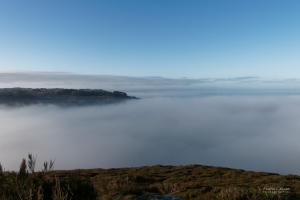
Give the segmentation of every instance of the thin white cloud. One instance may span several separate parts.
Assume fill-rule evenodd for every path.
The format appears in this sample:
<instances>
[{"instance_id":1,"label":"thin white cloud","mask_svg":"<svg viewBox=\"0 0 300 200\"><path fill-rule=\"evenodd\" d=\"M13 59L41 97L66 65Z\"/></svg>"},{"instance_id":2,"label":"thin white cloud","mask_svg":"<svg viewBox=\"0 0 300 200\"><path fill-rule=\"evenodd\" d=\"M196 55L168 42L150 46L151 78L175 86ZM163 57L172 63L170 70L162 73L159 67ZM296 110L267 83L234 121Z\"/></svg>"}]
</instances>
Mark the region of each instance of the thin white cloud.
<instances>
[{"instance_id":1,"label":"thin white cloud","mask_svg":"<svg viewBox=\"0 0 300 200\"><path fill-rule=\"evenodd\" d=\"M190 78L175 79L160 77L135 77L121 76L99 75L84 75L60 72L7 72L5 73L0 73L0 87L59 87L84 88L122 89L128 90L137 89L166 89L190 87L190 88L201 87L229 87L233 88L238 87L257 87L255 88L264 87L285 87L300 86L300 79L265 79L253 76L225 78L210 78L188 79Z\"/></svg>"}]
</instances>

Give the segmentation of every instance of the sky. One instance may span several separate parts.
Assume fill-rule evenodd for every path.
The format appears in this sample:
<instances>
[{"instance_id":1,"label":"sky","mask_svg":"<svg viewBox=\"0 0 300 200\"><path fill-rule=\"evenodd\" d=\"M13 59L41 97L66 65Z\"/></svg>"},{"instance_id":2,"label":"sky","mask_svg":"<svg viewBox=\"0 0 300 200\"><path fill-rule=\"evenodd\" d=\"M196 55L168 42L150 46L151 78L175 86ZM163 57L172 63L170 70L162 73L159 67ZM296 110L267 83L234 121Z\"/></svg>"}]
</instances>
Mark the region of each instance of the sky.
<instances>
[{"instance_id":1,"label":"sky","mask_svg":"<svg viewBox=\"0 0 300 200\"><path fill-rule=\"evenodd\" d=\"M34 0L0 0L0 72L16 72L25 71L70 72L80 74L103 74L129 76L159 76L173 78L194 78L217 77L222 78L246 76L255 76L271 78L300 78L300 12L300 1L294 0L194 0L128 0L124 1L120 0L51 0L46 1Z\"/></svg>"}]
</instances>

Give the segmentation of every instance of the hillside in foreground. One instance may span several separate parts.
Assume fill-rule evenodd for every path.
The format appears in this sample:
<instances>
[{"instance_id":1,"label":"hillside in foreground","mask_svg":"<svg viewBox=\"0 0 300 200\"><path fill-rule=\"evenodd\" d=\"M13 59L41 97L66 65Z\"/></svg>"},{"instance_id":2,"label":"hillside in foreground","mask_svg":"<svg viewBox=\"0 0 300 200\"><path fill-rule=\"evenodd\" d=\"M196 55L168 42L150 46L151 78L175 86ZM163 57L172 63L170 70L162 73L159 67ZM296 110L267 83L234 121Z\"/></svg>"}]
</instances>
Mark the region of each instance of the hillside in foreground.
<instances>
[{"instance_id":1,"label":"hillside in foreground","mask_svg":"<svg viewBox=\"0 0 300 200\"><path fill-rule=\"evenodd\" d=\"M285 176L272 173L255 172L226 168L194 165L188 166L157 166L134 168L110 169L79 170L71 171L58 171L54 173L58 176L67 177L75 175L83 177L91 183L98 195L98 199L137 199L149 199L145 197L157 194L162 195L171 195L174 197L179 197L184 200L197 200L220 199L224 200L261 199L300 199L300 177L292 175Z\"/></svg>"},{"instance_id":2,"label":"hillside in foreground","mask_svg":"<svg viewBox=\"0 0 300 200\"><path fill-rule=\"evenodd\" d=\"M40 200L49 199L60 200L75 199L122 200L277 200L282 199L291 200L300 199L300 176L288 175L284 176L279 174L247 171L242 170L198 165L180 166L153 166L133 168L105 169L72 170L68 171L46 171L33 173L21 166L20 172L4 172L0 177L0 195L6 199L35 199ZM16 198L19 196L23 198Z\"/></svg>"}]
</instances>

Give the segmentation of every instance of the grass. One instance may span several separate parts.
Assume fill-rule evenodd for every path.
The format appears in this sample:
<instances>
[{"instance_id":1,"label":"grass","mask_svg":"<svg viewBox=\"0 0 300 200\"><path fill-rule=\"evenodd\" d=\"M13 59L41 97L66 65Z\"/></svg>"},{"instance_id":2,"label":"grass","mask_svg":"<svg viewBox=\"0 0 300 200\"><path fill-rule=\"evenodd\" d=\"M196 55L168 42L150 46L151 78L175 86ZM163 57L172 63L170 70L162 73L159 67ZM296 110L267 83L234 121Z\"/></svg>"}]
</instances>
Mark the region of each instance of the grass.
<instances>
[{"instance_id":1,"label":"grass","mask_svg":"<svg viewBox=\"0 0 300 200\"><path fill-rule=\"evenodd\" d=\"M57 176L55 172L53 171L54 161L44 162L44 168L37 173L35 169L36 163L36 157L29 153L28 159L23 159L20 165L19 171L15 172L3 171L3 168L0 164L0 200L63 200L96 199L96 192L91 184L88 180L74 174L67 177L65 176Z\"/></svg>"},{"instance_id":2,"label":"grass","mask_svg":"<svg viewBox=\"0 0 300 200\"><path fill-rule=\"evenodd\" d=\"M254 172L235 169L197 165L183 166L151 166L135 168L105 169L76 170L66 171L53 170L54 161L44 162L44 168L38 171L35 170L36 161L36 157L30 154L27 159L22 160L19 172L5 172L0 165L0 199L34 200L77 200L82 199L87 200L91 199L108 200L125 200L146 199L152 195L173 195L179 197L184 200L293 200L300 199L300 176L290 175L285 176L272 173Z\"/></svg>"}]
</instances>

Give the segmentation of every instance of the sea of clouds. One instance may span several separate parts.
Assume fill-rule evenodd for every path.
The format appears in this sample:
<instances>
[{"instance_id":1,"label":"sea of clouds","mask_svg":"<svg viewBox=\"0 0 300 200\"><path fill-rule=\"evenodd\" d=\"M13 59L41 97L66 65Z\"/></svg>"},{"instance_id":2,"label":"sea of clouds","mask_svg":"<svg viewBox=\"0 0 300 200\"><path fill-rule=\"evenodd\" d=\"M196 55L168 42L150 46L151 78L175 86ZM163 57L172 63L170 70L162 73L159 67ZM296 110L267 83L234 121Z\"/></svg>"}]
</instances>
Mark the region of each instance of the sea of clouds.
<instances>
[{"instance_id":1,"label":"sea of clouds","mask_svg":"<svg viewBox=\"0 0 300 200\"><path fill-rule=\"evenodd\" d=\"M2 73L0 77L0 87L57 87L80 88L95 88L126 91L131 95L135 95L142 98L117 104L97 106L71 107L65 108L53 105L37 105L18 107L12 107L0 106L0 161L6 169L16 169L23 157L32 152L37 155L40 162L51 159L55 159L57 169L100 168L137 166L163 164L200 164L285 173L300 173L300 113L300 96L297 88L298 80L264 81L255 77L244 77L228 79L167 79L156 77L139 78L108 76L77 75L62 73Z\"/></svg>"}]
</instances>

